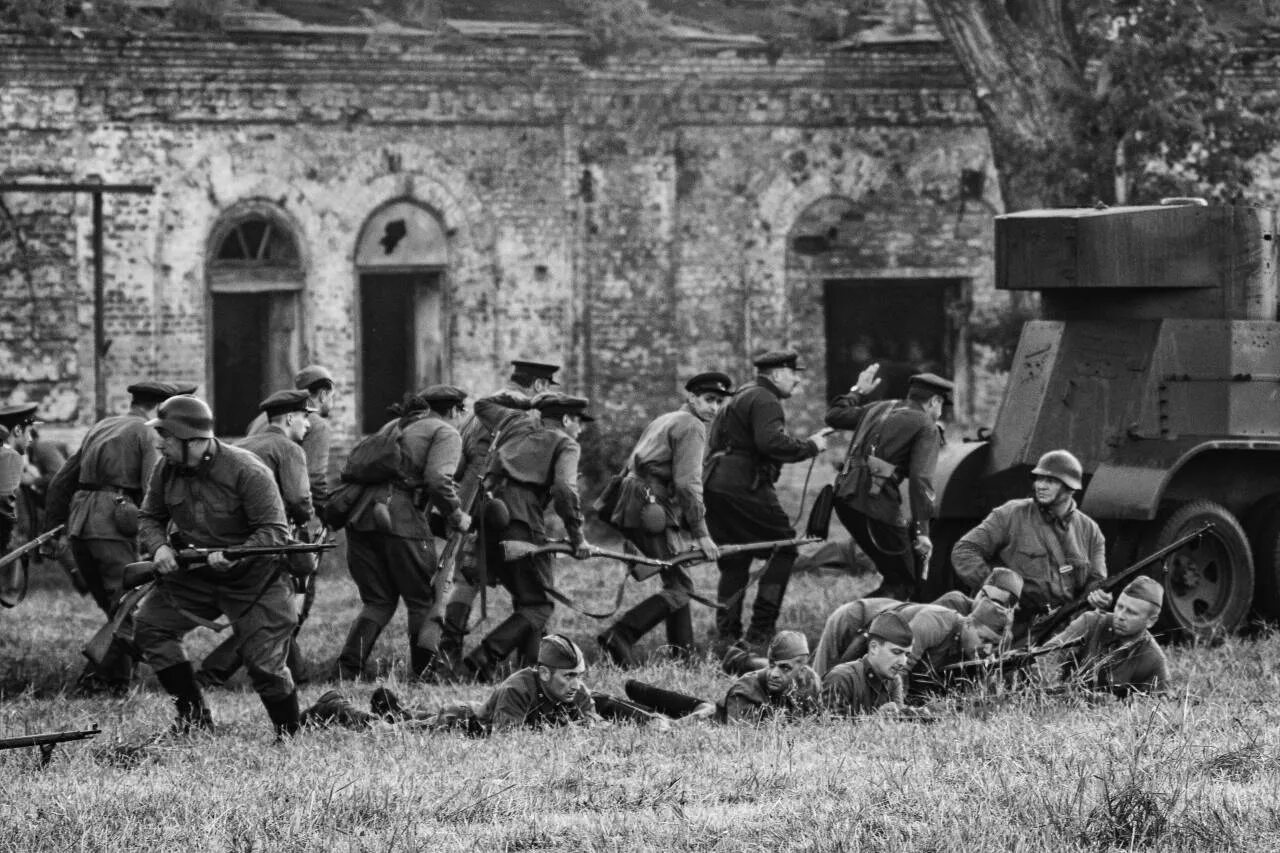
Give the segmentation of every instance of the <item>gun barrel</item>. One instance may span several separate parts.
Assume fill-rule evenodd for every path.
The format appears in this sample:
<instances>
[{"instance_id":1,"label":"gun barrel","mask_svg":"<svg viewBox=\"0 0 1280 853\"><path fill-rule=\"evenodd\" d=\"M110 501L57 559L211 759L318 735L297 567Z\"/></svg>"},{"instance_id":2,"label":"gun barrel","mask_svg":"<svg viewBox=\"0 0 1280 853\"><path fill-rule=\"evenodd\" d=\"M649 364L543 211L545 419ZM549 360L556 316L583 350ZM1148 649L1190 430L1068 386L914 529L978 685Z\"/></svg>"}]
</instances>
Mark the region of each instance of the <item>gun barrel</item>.
<instances>
[{"instance_id":1,"label":"gun barrel","mask_svg":"<svg viewBox=\"0 0 1280 853\"><path fill-rule=\"evenodd\" d=\"M35 550L43 544L61 534L65 528L65 524L60 524L39 535L20 546L0 557L0 568L10 565L25 555Z\"/></svg>"},{"instance_id":2,"label":"gun barrel","mask_svg":"<svg viewBox=\"0 0 1280 853\"><path fill-rule=\"evenodd\" d=\"M100 728L95 728L88 730L76 730L25 735L6 738L0 738L0 750L41 746L91 738L101 733Z\"/></svg>"}]
</instances>

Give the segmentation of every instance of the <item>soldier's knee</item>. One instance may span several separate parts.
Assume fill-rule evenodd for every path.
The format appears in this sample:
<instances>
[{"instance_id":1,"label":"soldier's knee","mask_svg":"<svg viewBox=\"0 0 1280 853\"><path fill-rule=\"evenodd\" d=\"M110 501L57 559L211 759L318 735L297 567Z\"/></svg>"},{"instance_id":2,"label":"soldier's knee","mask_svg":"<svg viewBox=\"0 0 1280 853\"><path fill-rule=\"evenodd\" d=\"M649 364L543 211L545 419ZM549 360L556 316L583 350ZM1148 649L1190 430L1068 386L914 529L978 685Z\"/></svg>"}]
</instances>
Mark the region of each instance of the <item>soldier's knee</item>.
<instances>
[{"instance_id":1,"label":"soldier's knee","mask_svg":"<svg viewBox=\"0 0 1280 853\"><path fill-rule=\"evenodd\" d=\"M520 614L533 630L542 631L549 621L553 610L553 604L524 605L519 610Z\"/></svg>"},{"instance_id":2,"label":"soldier's knee","mask_svg":"<svg viewBox=\"0 0 1280 853\"><path fill-rule=\"evenodd\" d=\"M391 620L394 614L395 605L375 604L366 604L361 608L360 618L365 619L376 624L381 628L386 626Z\"/></svg>"},{"instance_id":3,"label":"soldier's knee","mask_svg":"<svg viewBox=\"0 0 1280 853\"><path fill-rule=\"evenodd\" d=\"M690 595L687 590L676 588L664 589L659 595L670 610L675 611L687 606L690 602Z\"/></svg>"}]
</instances>

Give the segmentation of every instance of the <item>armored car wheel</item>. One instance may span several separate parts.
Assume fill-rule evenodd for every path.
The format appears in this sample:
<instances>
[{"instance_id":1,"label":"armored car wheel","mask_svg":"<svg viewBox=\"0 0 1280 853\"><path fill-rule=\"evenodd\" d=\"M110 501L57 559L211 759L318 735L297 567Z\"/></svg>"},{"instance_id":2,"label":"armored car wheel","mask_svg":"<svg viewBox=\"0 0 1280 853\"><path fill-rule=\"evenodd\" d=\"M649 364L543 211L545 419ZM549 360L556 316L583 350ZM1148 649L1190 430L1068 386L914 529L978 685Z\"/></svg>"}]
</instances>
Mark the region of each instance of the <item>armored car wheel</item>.
<instances>
[{"instance_id":1,"label":"armored car wheel","mask_svg":"<svg viewBox=\"0 0 1280 853\"><path fill-rule=\"evenodd\" d=\"M1214 529L1170 555L1166 561L1167 572L1164 578L1166 598L1160 624L1189 636L1208 639L1233 632L1241 626L1250 611L1254 589L1254 566L1249 542L1241 525L1230 511L1216 502L1197 499L1177 507L1160 524L1153 550L1162 547L1207 521L1213 523Z\"/></svg>"}]
</instances>

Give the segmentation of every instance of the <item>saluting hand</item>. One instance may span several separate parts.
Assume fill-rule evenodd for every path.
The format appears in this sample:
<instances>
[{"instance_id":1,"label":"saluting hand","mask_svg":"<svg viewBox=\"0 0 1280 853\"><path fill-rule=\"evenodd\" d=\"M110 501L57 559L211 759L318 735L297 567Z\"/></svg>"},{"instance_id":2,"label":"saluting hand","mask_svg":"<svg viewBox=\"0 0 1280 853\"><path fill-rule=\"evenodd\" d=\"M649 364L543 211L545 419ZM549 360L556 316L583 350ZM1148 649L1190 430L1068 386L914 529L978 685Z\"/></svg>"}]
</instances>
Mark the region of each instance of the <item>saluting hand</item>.
<instances>
[{"instance_id":1,"label":"saluting hand","mask_svg":"<svg viewBox=\"0 0 1280 853\"><path fill-rule=\"evenodd\" d=\"M882 381L878 376L879 364L874 362L861 372L855 385L851 388L851 392L857 393L861 395L865 395L876 389Z\"/></svg>"},{"instance_id":2,"label":"saluting hand","mask_svg":"<svg viewBox=\"0 0 1280 853\"><path fill-rule=\"evenodd\" d=\"M157 549L153 557L153 560L157 575L163 576L177 571L179 567L175 550L170 546L166 544Z\"/></svg>"}]
</instances>

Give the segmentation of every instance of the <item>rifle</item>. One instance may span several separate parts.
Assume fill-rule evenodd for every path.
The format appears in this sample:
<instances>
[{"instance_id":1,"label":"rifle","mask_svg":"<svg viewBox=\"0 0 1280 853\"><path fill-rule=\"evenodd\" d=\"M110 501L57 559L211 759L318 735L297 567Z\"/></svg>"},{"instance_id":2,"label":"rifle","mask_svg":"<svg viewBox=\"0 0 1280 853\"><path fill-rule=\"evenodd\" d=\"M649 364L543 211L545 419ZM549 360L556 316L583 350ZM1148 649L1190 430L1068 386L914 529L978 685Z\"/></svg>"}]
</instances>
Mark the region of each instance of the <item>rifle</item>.
<instances>
[{"instance_id":1,"label":"rifle","mask_svg":"<svg viewBox=\"0 0 1280 853\"><path fill-rule=\"evenodd\" d=\"M819 538L811 536L804 536L791 539L779 540L772 540L720 546L719 550L720 556L731 556L737 554L769 551L780 548L814 543L824 541ZM710 560L702 549L696 549L675 556L670 561L670 565L674 567L699 563Z\"/></svg>"},{"instance_id":2,"label":"rifle","mask_svg":"<svg viewBox=\"0 0 1280 853\"><path fill-rule=\"evenodd\" d=\"M82 649L82 654L97 666L101 665L119 628L136 609L139 603L149 589L144 585L130 590L123 595L113 611L110 619L99 628Z\"/></svg>"},{"instance_id":3,"label":"rifle","mask_svg":"<svg viewBox=\"0 0 1280 853\"><path fill-rule=\"evenodd\" d=\"M90 730L76 730L26 735L0 739L0 750L4 750L31 747L38 747L40 751L40 767L47 766L52 756L55 746L60 743L93 738L100 734L101 730L96 726Z\"/></svg>"},{"instance_id":4,"label":"rifle","mask_svg":"<svg viewBox=\"0 0 1280 853\"><path fill-rule=\"evenodd\" d=\"M573 554L576 550L566 542L552 542L540 546L535 544L516 540L504 540L502 544L504 561L509 562L536 555L550 553ZM611 550L589 545L590 556L614 559L625 563L653 567L660 569L669 568L673 563L636 554Z\"/></svg>"},{"instance_id":5,"label":"rifle","mask_svg":"<svg viewBox=\"0 0 1280 853\"><path fill-rule=\"evenodd\" d=\"M226 548L183 548L175 553L179 566L186 568L206 564L209 556L220 551L227 560L234 560L253 557L286 555L297 553L320 553L335 548L337 544L330 542L306 543L272 546L230 547ZM123 585L125 589L134 589L159 577L153 561L141 561L128 564L124 568Z\"/></svg>"},{"instance_id":6,"label":"rifle","mask_svg":"<svg viewBox=\"0 0 1280 853\"><path fill-rule=\"evenodd\" d=\"M1085 642L1082 637L1065 643L1051 644L1022 649L1013 649L1001 655L952 663L942 667L942 671L964 675L973 670L979 670L983 672L998 671L1026 666L1039 657L1079 646Z\"/></svg>"},{"instance_id":7,"label":"rifle","mask_svg":"<svg viewBox=\"0 0 1280 853\"><path fill-rule=\"evenodd\" d=\"M443 633L446 605L453 583L458 558L467 530L455 530L450 534L442 551L438 568L433 581L433 602L426 624L420 632L418 641L423 647L439 652Z\"/></svg>"},{"instance_id":8,"label":"rifle","mask_svg":"<svg viewBox=\"0 0 1280 853\"><path fill-rule=\"evenodd\" d=\"M13 564L50 540L59 536L67 524L60 524L55 528L51 528L25 544L19 546L0 558L0 571ZM27 595L27 566L24 565L14 573L15 577L14 583L0 583L0 605L7 607L17 607Z\"/></svg>"},{"instance_id":9,"label":"rifle","mask_svg":"<svg viewBox=\"0 0 1280 853\"><path fill-rule=\"evenodd\" d=\"M1097 589L1106 592L1121 588L1150 565L1163 559L1192 541L1197 540L1214 529L1214 523L1208 520L1192 531L1133 564L1119 573L1106 578ZM1091 607L1088 602L1088 592L1035 619L1030 627L1032 645L1042 644L1078 614ZM1163 564L1159 572L1162 576L1165 570Z\"/></svg>"}]
</instances>

